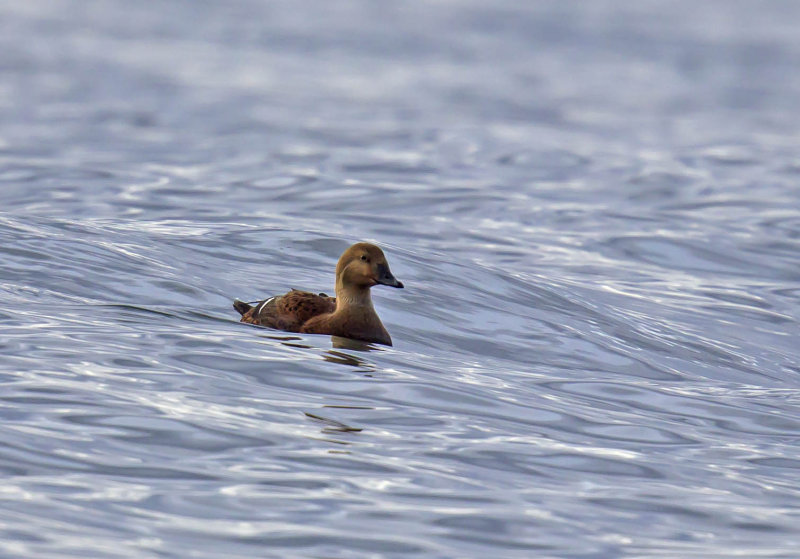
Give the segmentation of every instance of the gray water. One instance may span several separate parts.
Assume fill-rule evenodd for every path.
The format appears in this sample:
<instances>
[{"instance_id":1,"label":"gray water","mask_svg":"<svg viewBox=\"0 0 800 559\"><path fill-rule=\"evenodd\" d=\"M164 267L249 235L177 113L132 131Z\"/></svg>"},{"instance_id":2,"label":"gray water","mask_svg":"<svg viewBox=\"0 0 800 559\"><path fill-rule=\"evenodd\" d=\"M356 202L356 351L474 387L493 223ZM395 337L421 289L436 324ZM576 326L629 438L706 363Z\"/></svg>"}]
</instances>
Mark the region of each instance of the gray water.
<instances>
[{"instance_id":1,"label":"gray water","mask_svg":"<svg viewBox=\"0 0 800 559\"><path fill-rule=\"evenodd\" d=\"M340 2L11 0L0 5L0 556L12 558L429 558L800 557L800 38L800 2L502 2L464 1ZM340 347L327 336L295 335L239 324L231 300L254 300L292 287L331 292L335 261L346 246L361 239L379 243L406 290L374 288L375 305L395 343L393 348Z\"/></svg>"}]
</instances>

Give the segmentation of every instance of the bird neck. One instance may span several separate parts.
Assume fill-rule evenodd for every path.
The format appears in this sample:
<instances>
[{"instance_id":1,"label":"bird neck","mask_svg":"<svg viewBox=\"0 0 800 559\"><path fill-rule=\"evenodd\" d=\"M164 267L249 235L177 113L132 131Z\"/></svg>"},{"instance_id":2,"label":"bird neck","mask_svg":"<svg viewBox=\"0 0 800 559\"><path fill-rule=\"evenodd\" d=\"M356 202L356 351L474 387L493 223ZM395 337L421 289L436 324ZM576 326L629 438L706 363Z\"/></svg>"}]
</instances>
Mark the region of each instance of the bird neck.
<instances>
[{"instance_id":1,"label":"bird neck","mask_svg":"<svg viewBox=\"0 0 800 559\"><path fill-rule=\"evenodd\" d=\"M336 312L365 307L373 310L373 307L369 287L362 287L337 281L335 289L336 297Z\"/></svg>"}]
</instances>

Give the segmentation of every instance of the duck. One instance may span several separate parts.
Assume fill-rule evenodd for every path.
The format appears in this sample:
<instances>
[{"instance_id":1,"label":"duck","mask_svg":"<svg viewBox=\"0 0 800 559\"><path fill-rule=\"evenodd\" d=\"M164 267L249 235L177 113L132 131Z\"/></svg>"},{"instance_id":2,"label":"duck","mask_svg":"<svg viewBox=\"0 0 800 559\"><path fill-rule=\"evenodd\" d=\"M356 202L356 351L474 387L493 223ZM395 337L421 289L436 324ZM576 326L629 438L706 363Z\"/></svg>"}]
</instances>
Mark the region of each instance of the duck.
<instances>
[{"instance_id":1,"label":"duck","mask_svg":"<svg viewBox=\"0 0 800 559\"><path fill-rule=\"evenodd\" d=\"M346 249L337 262L335 282L335 298L323 293L314 293L293 289L284 294L251 303L235 300L233 306L241 316L240 322L264 326L290 332L331 335L365 342L392 346L392 339L378 316L372 303L370 291L373 286L382 285L397 288L404 288L403 283L397 280L391 271L383 251L376 245L365 242L358 242Z\"/></svg>"}]
</instances>

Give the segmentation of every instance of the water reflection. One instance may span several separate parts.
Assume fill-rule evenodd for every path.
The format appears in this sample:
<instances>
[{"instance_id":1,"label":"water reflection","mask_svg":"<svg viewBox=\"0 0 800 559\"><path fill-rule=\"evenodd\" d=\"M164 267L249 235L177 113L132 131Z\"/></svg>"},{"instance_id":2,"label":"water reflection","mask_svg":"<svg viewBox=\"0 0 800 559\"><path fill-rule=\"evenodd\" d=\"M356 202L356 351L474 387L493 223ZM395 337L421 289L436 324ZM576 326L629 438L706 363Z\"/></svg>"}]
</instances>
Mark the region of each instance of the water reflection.
<instances>
[{"instance_id":1,"label":"water reflection","mask_svg":"<svg viewBox=\"0 0 800 559\"><path fill-rule=\"evenodd\" d=\"M353 427L334 419L325 417L315 414L309 412L305 412L305 415L310 418L326 424L323 430L324 433L337 432L359 432L363 430L362 428Z\"/></svg>"},{"instance_id":2,"label":"water reflection","mask_svg":"<svg viewBox=\"0 0 800 559\"><path fill-rule=\"evenodd\" d=\"M322 355L324 359L329 362L342 364L351 366L352 367L358 367L362 368L368 366L368 363L363 359L346 353L331 350L326 352ZM370 369L372 369L372 365L369 365Z\"/></svg>"},{"instance_id":3,"label":"water reflection","mask_svg":"<svg viewBox=\"0 0 800 559\"><path fill-rule=\"evenodd\" d=\"M382 348L377 347L376 345L361 341L343 337L335 336L331 336L332 344L333 347L339 349L347 349L366 352L373 351L378 351Z\"/></svg>"},{"instance_id":4,"label":"water reflection","mask_svg":"<svg viewBox=\"0 0 800 559\"><path fill-rule=\"evenodd\" d=\"M323 352L322 356L325 361L356 367L374 369L373 365L363 358L340 351L330 350ZM382 350L375 345L360 341L336 336L331 336L332 344L334 348L365 352L376 351ZM307 343L301 343L305 339L299 336L267 335L264 338L280 341L282 345L289 347L303 349L314 350L316 347Z\"/></svg>"}]
</instances>

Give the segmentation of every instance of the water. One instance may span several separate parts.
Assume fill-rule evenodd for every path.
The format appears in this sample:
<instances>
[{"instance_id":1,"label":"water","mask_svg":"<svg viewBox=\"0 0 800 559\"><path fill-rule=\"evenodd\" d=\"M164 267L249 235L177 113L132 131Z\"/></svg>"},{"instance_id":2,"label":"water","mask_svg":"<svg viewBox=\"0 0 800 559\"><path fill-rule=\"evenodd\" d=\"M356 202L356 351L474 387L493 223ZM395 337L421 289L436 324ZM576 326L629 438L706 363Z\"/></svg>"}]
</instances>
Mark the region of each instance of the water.
<instances>
[{"instance_id":1,"label":"water","mask_svg":"<svg viewBox=\"0 0 800 559\"><path fill-rule=\"evenodd\" d=\"M797 341L800 312L800 5L793 2L402 2L159 2L27 0L0 4L0 485L0 556L9 558L496 557L797 557L800 540L800 352ZM232 298L251 300L293 287L330 292L336 258L358 239L378 242L406 290L374 289L375 304L396 346L369 350L337 346L325 336L296 336L238 324Z\"/></svg>"}]
</instances>

